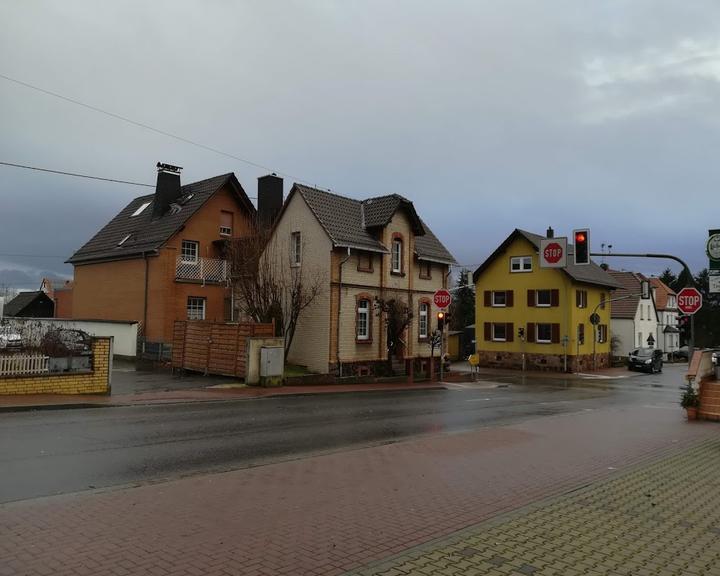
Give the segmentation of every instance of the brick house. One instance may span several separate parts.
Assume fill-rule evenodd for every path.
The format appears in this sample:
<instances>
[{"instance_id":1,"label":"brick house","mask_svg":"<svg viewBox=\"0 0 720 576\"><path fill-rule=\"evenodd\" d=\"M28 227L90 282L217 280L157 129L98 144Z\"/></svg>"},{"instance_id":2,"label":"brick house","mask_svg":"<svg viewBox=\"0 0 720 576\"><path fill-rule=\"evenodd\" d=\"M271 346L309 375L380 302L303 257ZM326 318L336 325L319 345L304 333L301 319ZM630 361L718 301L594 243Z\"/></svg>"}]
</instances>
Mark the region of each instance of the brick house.
<instances>
[{"instance_id":1,"label":"brick house","mask_svg":"<svg viewBox=\"0 0 720 576\"><path fill-rule=\"evenodd\" d=\"M474 273L473 278L476 289L476 348L481 365L514 368L522 368L524 358L526 368L542 370L576 370L606 367L610 365L610 336L608 328L610 321L610 292L619 287L618 283L596 264L577 266L572 263L573 245L568 245L568 265L564 268L540 268L538 252L543 236L515 229ZM600 321L595 331L590 321L590 316L596 308ZM548 237L552 237L552 231L548 229Z\"/></svg>"},{"instance_id":2,"label":"brick house","mask_svg":"<svg viewBox=\"0 0 720 576\"><path fill-rule=\"evenodd\" d=\"M427 369L435 312L432 301L433 293L446 285L453 257L419 217L411 201L396 194L361 200L357 200L294 183L273 230L269 245L279 247L276 257L294 267L304 267L314 276L322 279L325 288L300 318L288 356L288 362L305 366L317 373L342 375L375 373L386 366L388 354L384 315L379 315L374 306L376 298L399 300L409 307L413 315L400 344L394 351L395 365L405 369L412 360L418 370Z\"/></svg>"},{"instance_id":3,"label":"brick house","mask_svg":"<svg viewBox=\"0 0 720 576\"><path fill-rule=\"evenodd\" d=\"M651 335L655 346L659 348L658 339L658 316L655 304L654 298L642 299L640 295L642 290L641 282L648 280L643 275L635 272L609 270L608 273L622 286L615 292L615 297L624 299L613 303L611 323L612 321L612 334L617 338L618 344L617 355L625 357L636 347L648 347L648 339Z\"/></svg>"},{"instance_id":4,"label":"brick house","mask_svg":"<svg viewBox=\"0 0 720 576\"><path fill-rule=\"evenodd\" d=\"M155 193L134 199L68 260L74 267L71 311L74 319L139 321L146 347L172 343L172 328L175 320L186 319L230 320L233 314L228 265L225 255L226 242L231 239L253 234L257 212L234 174L230 173L185 185L180 184L180 168L159 163Z\"/></svg>"}]
</instances>

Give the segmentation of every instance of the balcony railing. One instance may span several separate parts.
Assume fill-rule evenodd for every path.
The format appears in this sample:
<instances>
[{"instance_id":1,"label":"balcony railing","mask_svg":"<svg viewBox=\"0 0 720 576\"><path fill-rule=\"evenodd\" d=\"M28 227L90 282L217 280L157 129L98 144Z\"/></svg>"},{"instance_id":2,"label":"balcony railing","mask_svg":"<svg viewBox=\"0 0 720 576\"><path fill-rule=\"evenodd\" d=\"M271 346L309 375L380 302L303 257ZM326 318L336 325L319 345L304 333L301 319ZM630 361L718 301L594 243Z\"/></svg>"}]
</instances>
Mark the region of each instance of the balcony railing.
<instances>
[{"instance_id":1,"label":"balcony railing","mask_svg":"<svg viewBox=\"0 0 720 576\"><path fill-rule=\"evenodd\" d=\"M228 279L228 260L205 258L197 258L194 262L185 260L179 255L176 261L176 272L175 276L177 280L185 280L218 283L226 282Z\"/></svg>"}]
</instances>

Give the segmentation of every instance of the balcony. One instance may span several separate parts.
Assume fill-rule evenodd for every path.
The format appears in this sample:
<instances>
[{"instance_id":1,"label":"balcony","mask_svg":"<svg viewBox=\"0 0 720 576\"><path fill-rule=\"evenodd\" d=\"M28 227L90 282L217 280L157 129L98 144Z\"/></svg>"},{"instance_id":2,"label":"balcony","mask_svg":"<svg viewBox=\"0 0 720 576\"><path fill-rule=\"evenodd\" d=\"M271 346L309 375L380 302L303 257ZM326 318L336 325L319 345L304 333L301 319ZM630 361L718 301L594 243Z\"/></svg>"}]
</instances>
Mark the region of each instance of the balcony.
<instances>
[{"instance_id":1,"label":"balcony","mask_svg":"<svg viewBox=\"0 0 720 576\"><path fill-rule=\"evenodd\" d=\"M228 260L205 258L197 258L196 262L184 260L179 255L176 260L176 268L175 279L178 281L183 281L207 283L223 283L228 281Z\"/></svg>"}]
</instances>

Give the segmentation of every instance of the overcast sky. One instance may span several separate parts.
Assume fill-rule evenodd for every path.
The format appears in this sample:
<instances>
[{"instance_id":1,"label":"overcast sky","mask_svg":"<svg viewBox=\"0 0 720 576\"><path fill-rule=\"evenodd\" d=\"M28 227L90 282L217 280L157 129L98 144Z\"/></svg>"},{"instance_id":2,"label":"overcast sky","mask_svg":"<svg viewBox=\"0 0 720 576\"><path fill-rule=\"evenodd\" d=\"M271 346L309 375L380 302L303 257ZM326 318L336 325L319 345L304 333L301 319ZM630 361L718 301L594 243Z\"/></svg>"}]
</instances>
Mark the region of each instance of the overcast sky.
<instances>
[{"instance_id":1,"label":"overcast sky","mask_svg":"<svg viewBox=\"0 0 720 576\"><path fill-rule=\"evenodd\" d=\"M0 73L227 152L286 174L286 193L295 178L356 198L397 192L413 200L420 214L461 263L475 268L516 226L542 234L550 224L560 236L575 228L589 225L594 252L611 243L614 252L669 252L686 259L695 272L707 265L704 247L708 228L720 228L719 174L720 4L715 1L608 0L380 1L181 1L53 2L0 0ZM264 170L123 122L0 78L0 160L154 184L156 161L181 165L183 183L233 171L251 197L256 195L256 179ZM0 166L0 283L37 289L41 274L73 275L64 261L131 199L150 189L64 177ZM667 261L610 261L615 267L631 266L646 273L661 273Z\"/></svg>"}]
</instances>

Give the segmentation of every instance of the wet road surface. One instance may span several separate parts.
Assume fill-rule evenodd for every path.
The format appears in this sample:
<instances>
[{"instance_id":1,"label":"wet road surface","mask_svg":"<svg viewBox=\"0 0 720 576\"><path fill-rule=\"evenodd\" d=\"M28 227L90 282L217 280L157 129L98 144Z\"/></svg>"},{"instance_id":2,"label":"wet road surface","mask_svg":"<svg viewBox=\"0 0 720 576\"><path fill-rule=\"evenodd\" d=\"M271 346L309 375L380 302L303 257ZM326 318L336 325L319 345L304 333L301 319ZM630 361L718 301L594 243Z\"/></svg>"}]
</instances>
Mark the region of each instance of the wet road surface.
<instances>
[{"instance_id":1,"label":"wet road surface","mask_svg":"<svg viewBox=\"0 0 720 576\"><path fill-rule=\"evenodd\" d=\"M138 484L205 472L234 469L330 451L380 444L420 435L459 432L481 427L498 426L549 415L621 405L650 405L668 409L676 408L684 366L668 366L662 375L640 375L618 380L588 380L578 383L563 379L507 377L451 386L448 390L354 393L185 404L8 413L0 415L0 502L120 485Z\"/></svg>"}]
</instances>

